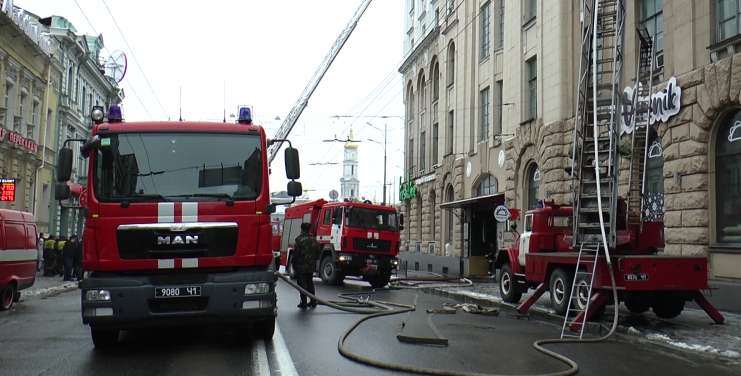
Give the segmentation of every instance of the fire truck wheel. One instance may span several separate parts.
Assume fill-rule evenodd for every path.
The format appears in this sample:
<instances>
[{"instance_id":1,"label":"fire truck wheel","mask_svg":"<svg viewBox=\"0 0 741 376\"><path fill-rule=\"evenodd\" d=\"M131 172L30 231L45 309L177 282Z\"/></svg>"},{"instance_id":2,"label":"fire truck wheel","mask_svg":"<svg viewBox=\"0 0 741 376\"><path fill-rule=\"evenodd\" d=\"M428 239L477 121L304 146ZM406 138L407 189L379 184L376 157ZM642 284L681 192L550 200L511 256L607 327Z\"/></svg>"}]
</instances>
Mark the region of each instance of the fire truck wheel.
<instances>
[{"instance_id":1,"label":"fire truck wheel","mask_svg":"<svg viewBox=\"0 0 741 376\"><path fill-rule=\"evenodd\" d=\"M276 319L274 316L265 319L265 320L253 323L252 326L252 332L254 337L258 339L266 340L267 341L271 340L275 332Z\"/></svg>"},{"instance_id":2,"label":"fire truck wheel","mask_svg":"<svg viewBox=\"0 0 741 376\"><path fill-rule=\"evenodd\" d=\"M573 277L564 269L559 267L554 270L551 276L550 285L550 296L552 305L555 311L560 315L565 315L568 310L569 298L570 300L573 284Z\"/></svg>"},{"instance_id":3,"label":"fire truck wheel","mask_svg":"<svg viewBox=\"0 0 741 376\"><path fill-rule=\"evenodd\" d=\"M669 319L674 318L680 315L683 310L686 301L680 298L666 297L664 298L658 298L652 306L654 314L658 317L664 319Z\"/></svg>"},{"instance_id":4,"label":"fire truck wheel","mask_svg":"<svg viewBox=\"0 0 741 376\"><path fill-rule=\"evenodd\" d=\"M118 341L119 337L119 330L107 330L101 329L91 328L91 335L93 343L96 348L103 349L110 348L116 345Z\"/></svg>"},{"instance_id":5,"label":"fire truck wheel","mask_svg":"<svg viewBox=\"0 0 741 376\"><path fill-rule=\"evenodd\" d=\"M8 310L13 306L15 294L15 286L14 282L11 282L0 291L0 311Z\"/></svg>"},{"instance_id":6,"label":"fire truck wheel","mask_svg":"<svg viewBox=\"0 0 741 376\"><path fill-rule=\"evenodd\" d=\"M648 311L651 307L650 302L643 300L635 299L625 300L625 306L631 313L638 314L644 313Z\"/></svg>"},{"instance_id":7,"label":"fire truck wheel","mask_svg":"<svg viewBox=\"0 0 741 376\"><path fill-rule=\"evenodd\" d=\"M369 282L371 286L375 288L379 288L379 289L384 287L390 282L391 276L391 271L389 270L381 270L379 274L375 275Z\"/></svg>"},{"instance_id":8,"label":"fire truck wheel","mask_svg":"<svg viewBox=\"0 0 741 376\"><path fill-rule=\"evenodd\" d=\"M510 264L506 262L501 268L501 274L499 284L500 294L502 298L505 302L517 304L521 299L522 293L516 291L516 284L517 286L516 278L511 270Z\"/></svg>"},{"instance_id":9,"label":"fire truck wheel","mask_svg":"<svg viewBox=\"0 0 741 376\"><path fill-rule=\"evenodd\" d=\"M322 281L325 285L338 285L342 283L344 279L344 275L342 273L339 269L336 263L333 261L332 256L327 256L321 261L320 274Z\"/></svg>"}]
</instances>

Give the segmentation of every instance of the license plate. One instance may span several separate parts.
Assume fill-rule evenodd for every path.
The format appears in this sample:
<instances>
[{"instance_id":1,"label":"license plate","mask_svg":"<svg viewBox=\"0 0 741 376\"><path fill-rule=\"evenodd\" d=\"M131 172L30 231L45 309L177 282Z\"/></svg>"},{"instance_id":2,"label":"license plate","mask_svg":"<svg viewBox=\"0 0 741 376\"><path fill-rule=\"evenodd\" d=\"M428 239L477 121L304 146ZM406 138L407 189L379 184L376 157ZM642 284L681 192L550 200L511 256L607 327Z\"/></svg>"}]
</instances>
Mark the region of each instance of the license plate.
<instances>
[{"instance_id":1,"label":"license plate","mask_svg":"<svg viewBox=\"0 0 741 376\"><path fill-rule=\"evenodd\" d=\"M201 296L201 286L181 286L179 287L159 287L155 288L155 298L164 298L187 297L192 297Z\"/></svg>"},{"instance_id":2,"label":"license plate","mask_svg":"<svg viewBox=\"0 0 741 376\"><path fill-rule=\"evenodd\" d=\"M625 274L624 278L626 282L627 281L647 281L650 279L649 278L648 274Z\"/></svg>"}]
</instances>

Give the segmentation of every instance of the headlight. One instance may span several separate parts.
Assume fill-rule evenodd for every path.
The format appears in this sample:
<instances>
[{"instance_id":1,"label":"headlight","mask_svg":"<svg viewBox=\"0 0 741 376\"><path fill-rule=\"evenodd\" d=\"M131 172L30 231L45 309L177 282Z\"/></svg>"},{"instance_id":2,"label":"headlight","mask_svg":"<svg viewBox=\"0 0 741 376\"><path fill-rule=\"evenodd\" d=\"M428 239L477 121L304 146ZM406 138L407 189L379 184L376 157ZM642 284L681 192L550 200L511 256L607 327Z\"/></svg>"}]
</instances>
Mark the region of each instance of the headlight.
<instances>
[{"instance_id":1,"label":"headlight","mask_svg":"<svg viewBox=\"0 0 741 376\"><path fill-rule=\"evenodd\" d=\"M111 299L111 295L109 291L107 290L88 290L87 292L86 290L85 300L88 301L110 301Z\"/></svg>"},{"instance_id":2,"label":"headlight","mask_svg":"<svg viewBox=\"0 0 741 376\"><path fill-rule=\"evenodd\" d=\"M247 284L245 287L244 294L246 295L261 294L265 294L270 292L270 288L268 283L260 283L256 284Z\"/></svg>"},{"instance_id":3,"label":"headlight","mask_svg":"<svg viewBox=\"0 0 741 376\"><path fill-rule=\"evenodd\" d=\"M101 121L104 119L105 115L103 111L103 108L98 106L94 106L92 110L91 115L92 120L97 121Z\"/></svg>"},{"instance_id":4,"label":"headlight","mask_svg":"<svg viewBox=\"0 0 741 376\"><path fill-rule=\"evenodd\" d=\"M348 261L352 260L352 256L346 255L345 256L341 256L339 257L339 261Z\"/></svg>"},{"instance_id":5,"label":"headlight","mask_svg":"<svg viewBox=\"0 0 741 376\"><path fill-rule=\"evenodd\" d=\"M398 260L392 260L392 264L394 265L398 265Z\"/></svg>"}]
</instances>

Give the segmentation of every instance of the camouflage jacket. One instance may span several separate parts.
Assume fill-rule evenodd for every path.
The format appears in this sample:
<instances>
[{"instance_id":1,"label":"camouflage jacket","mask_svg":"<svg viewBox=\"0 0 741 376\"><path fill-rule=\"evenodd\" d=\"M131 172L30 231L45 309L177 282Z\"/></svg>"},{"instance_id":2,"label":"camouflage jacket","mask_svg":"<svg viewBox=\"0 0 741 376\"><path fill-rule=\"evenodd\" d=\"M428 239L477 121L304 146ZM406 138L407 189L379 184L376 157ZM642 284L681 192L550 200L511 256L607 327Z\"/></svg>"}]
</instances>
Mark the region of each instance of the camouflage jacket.
<instances>
[{"instance_id":1,"label":"camouflage jacket","mask_svg":"<svg viewBox=\"0 0 741 376\"><path fill-rule=\"evenodd\" d=\"M313 273L316 269L316 262L320 256L321 252L321 247L315 238L310 235L299 235L296 239L293 253L291 257L292 261L292 265L295 271L301 273Z\"/></svg>"}]
</instances>

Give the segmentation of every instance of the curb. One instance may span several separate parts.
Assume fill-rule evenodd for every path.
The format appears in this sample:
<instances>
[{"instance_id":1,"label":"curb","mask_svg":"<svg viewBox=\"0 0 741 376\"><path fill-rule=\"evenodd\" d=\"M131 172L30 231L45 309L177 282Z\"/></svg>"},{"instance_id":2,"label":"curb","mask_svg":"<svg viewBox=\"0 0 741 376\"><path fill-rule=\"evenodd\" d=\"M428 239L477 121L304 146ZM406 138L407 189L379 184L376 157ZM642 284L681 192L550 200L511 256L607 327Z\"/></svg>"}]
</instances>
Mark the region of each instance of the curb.
<instances>
[{"instance_id":1,"label":"curb","mask_svg":"<svg viewBox=\"0 0 741 376\"><path fill-rule=\"evenodd\" d=\"M70 284L58 286L54 286L46 289L48 290L43 292L33 291L31 295L27 292L21 291L21 297L20 302L26 301L34 299L41 299L56 296L68 292L78 290L79 288L77 283L73 283L75 284Z\"/></svg>"}]
</instances>

